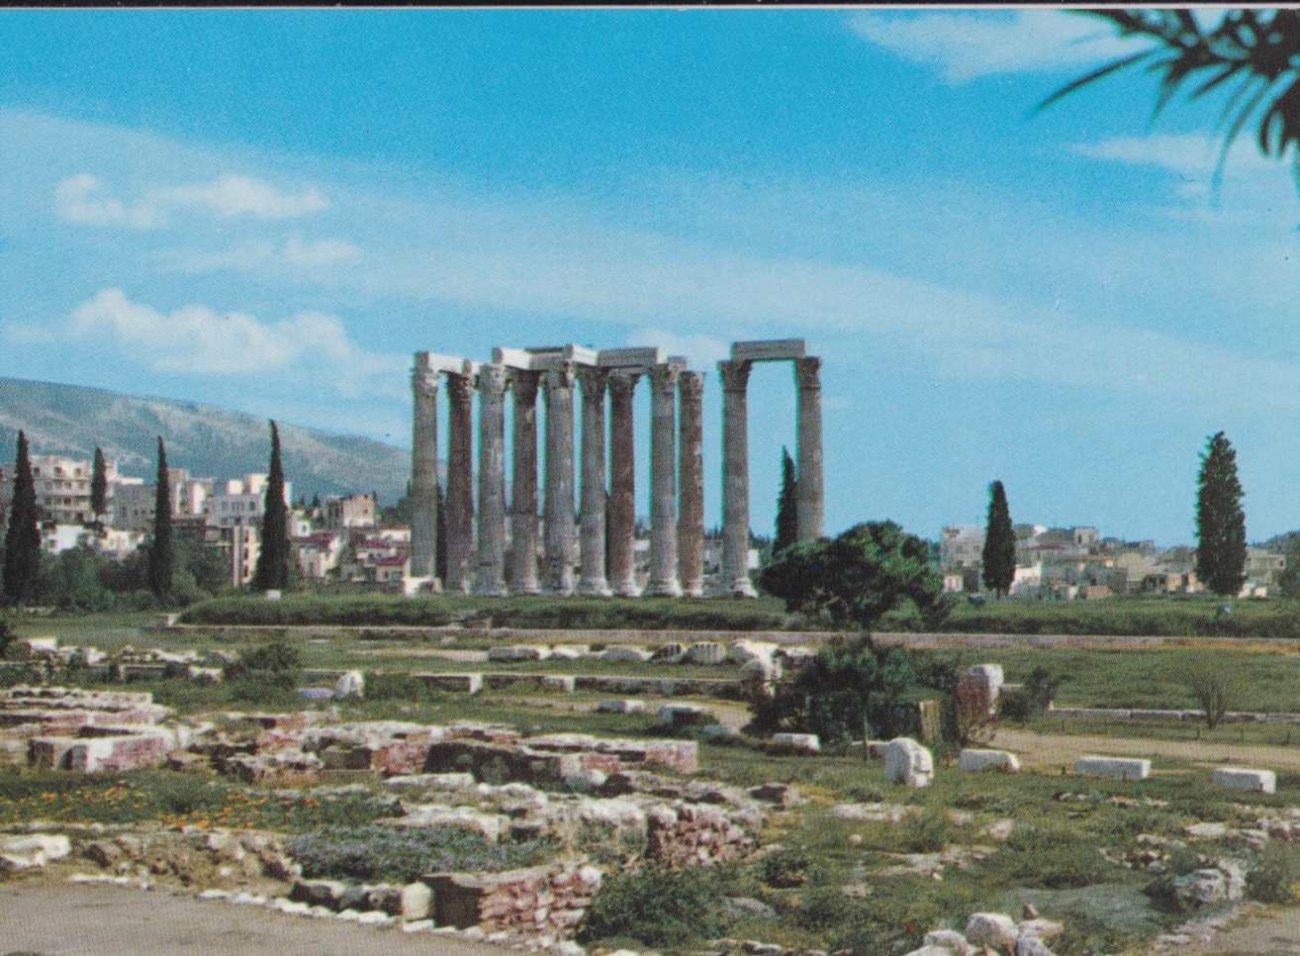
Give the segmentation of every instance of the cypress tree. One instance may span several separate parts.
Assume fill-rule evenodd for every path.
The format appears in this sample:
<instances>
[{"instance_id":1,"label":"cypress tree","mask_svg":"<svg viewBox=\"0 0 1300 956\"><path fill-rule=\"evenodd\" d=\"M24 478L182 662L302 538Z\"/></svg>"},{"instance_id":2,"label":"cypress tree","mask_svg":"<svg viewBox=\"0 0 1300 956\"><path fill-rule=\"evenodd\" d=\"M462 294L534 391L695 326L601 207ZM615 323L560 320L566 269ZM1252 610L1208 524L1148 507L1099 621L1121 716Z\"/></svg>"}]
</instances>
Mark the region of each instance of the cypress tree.
<instances>
[{"instance_id":1,"label":"cypress tree","mask_svg":"<svg viewBox=\"0 0 1300 956\"><path fill-rule=\"evenodd\" d=\"M775 533L772 551L775 555L798 541L797 486L794 463L784 446L782 452L782 481L777 506Z\"/></svg>"},{"instance_id":2,"label":"cypress tree","mask_svg":"<svg viewBox=\"0 0 1300 956\"><path fill-rule=\"evenodd\" d=\"M3 592L7 604L22 604L31 600L34 594L41 556L41 540L38 526L34 484L31 468L28 445L24 432L19 430L13 491L5 542Z\"/></svg>"},{"instance_id":3,"label":"cypress tree","mask_svg":"<svg viewBox=\"0 0 1300 956\"><path fill-rule=\"evenodd\" d=\"M155 596L161 601L165 601L170 595L175 562L171 507L170 480L163 438L159 435L153 537L149 552L148 574L150 587Z\"/></svg>"},{"instance_id":4,"label":"cypress tree","mask_svg":"<svg viewBox=\"0 0 1300 956\"><path fill-rule=\"evenodd\" d=\"M985 540L982 552L982 580L986 587L994 591L999 600L1007 593L1014 579L1016 564L1015 536L1004 487L1001 481L994 481L990 486L990 499Z\"/></svg>"},{"instance_id":5,"label":"cypress tree","mask_svg":"<svg viewBox=\"0 0 1300 956\"><path fill-rule=\"evenodd\" d=\"M288 588L290 571L290 547L288 537L288 517L285 502L285 484L281 461L280 442L276 423L271 420L271 455L268 481L266 487L263 520L261 530L261 546L253 581L254 588L262 591Z\"/></svg>"},{"instance_id":6,"label":"cypress tree","mask_svg":"<svg viewBox=\"0 0 1300 956\"><path fill-rule=\"evenodd\" d=\"M1206 450L1202 456L1198 482L1196 525L1197 531L1196 571L1202 582L1217 594L1226 596L1238 594L1245 580L1246 544L1245 520L1241 502L1244 493L1238 479L1235 451L1221 430L1208 439Z\"/></svg>"},{"instance_id":7,"label":"cypress tree","mask_svg":"<svg viewBox=\"0 0 1300 956\"><path fill-rule=\"evenodd\" d=\"M94 457L91 486L91 508L96 520L101 515L107 512L107 487L106 462L101 448L96 447Z\"/></svg>"}]
</instances>

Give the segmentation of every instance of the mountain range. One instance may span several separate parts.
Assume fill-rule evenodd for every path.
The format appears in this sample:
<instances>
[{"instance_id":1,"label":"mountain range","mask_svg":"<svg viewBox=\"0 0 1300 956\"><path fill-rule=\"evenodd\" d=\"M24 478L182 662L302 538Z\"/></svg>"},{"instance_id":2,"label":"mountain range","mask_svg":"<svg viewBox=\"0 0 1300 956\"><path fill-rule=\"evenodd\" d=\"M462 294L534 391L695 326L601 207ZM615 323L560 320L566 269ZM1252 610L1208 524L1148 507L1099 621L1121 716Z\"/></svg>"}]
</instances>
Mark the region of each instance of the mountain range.
<instances>
[{"instance_id":1,"label":"mountain range","mask_svg":"<svg viewBox=\"0 0 1300 956\"><path fill-rule=\"evenodd\" d=\"M33 455L58 454L90 459L98 446L117 464L119 473L152 479L156 469L156 438L163 436L170 466L184 468L194 477L234 478L268 469L270 448L269 427L265 419L215 406L167 399L137 397L95 388L0 377L0 462L11 463L18 429L25 430ZM283 465L295 497L375 491L382 504L393 504L404 494L410 470L410 452L364 437L340 435L279 422Z\"/></svg>"}]
</instances>

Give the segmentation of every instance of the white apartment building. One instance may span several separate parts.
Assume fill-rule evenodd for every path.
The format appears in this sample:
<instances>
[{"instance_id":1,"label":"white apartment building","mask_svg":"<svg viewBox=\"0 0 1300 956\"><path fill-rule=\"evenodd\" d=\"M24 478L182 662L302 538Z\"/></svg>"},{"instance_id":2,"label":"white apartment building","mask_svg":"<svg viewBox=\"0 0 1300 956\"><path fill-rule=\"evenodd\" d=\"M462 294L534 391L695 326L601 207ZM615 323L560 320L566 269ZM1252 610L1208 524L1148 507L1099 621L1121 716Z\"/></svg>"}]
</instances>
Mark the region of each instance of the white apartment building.
<instances>
[{"instance_id":1,"label":"white apartment building","mask_svg":"<svg viewBox=\"0 0 1300 956\"><path fill-rule=\"evenodd\" d=\"M48 519L62 524L76 524L95 521L95 516L91 507L91 485L93 473L93 461L54 455L34 456L30 459L36 502ZM115 462L105 461L105 475L109 482L108 493L111 496L112 484L117 475Z\"/></svg>"}]
</instances>

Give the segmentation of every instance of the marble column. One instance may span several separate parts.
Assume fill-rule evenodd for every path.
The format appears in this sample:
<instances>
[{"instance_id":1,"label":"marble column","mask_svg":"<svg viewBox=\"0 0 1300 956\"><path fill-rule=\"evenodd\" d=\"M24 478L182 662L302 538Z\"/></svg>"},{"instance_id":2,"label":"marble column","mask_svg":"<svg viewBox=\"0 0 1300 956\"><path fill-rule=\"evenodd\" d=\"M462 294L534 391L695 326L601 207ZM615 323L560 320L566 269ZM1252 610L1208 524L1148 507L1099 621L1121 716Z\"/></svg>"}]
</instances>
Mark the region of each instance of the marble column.
<instances>
[{"instance_id":1,"label":"marble column","mask_svg":"<svg viewBox=\"0 0 1300 956\"><path fill-rule=\"evenodd\" d=\"M652 366L650 374L652 406L651 457L651 522L650 571L646 595L677 597L682 595L678 575L677 532L676 429L676 403L677 381L682 368L670 362Z\"/></svg>"},{"instance_id":2,"label":"marble column","mask_svg":"<svg viewBox=\"0 0 1300 956\"><path fill-rule=\"evenodd\" d=\"M610 373L609 380L611 426L610 430L611 452L610 494L608 512L609 531L608 542L608 568L609 582L615 594L624 597L635 597L639 594L635 573L635 469L634 396L636 384L643 372L638 369L615 369Z\"/></svg>"},{"instance_id":3,"label":"marble column","mask_svg":"<svg viewBox=\"0 0 1300 956\"><path fill-rule=\"evenodd\" d=\"M677 542L679 562L679 576L683 595L691 597L703 596L703 540L702 403L703 377L700 372L684 371L679 376L679 479L680 485Z\"/></svg>"},{"instance_id":4,"label":"marble column","mask_svg":"<svg viewBox=\"0 0 1300 956\"><path fill-rule=\"evenodd\" d=\"M506 594L504 578L505 551L504 452L504 413L506 374L504 366L497 364L484 364L479 368L478 385L480 403L479 488L477 569L473 589L475 594L487 596L502 596Z\"/></svg>"},{"instance_id":5,"label":"marble column","mask_svg":"<svg viewBox=\"0 0 1300 956\"><path fill-rule=\"evenodd\" d=\"M824 499L820 368L821 360L817 357L806 357L794 361L796 382L798 387L798 430L797 443L798 467L796 491L797 509L797 541L803 541L819 539L823 533Z\"/></svg>"},{"instance_id":6,"label":"marble column","mask_svg":"<svg viewBox=\"0 0 1300 956\"><path fill-rule=\"evenodd\" d=\"M580 530L581 543L580 574L577 590L580 595L609 596L611 592L606 576L605 518L606 512L606 443L605 400L608 370L596 367L580 367L576 373L582 392L582 424Z\"/></svg>"},{"instance_id":7,"label":"marble column","mask_svg":"<svg viewBox=\"0 0 1300 956\"><path fill-rule=\"evenodd\" d=\"M546 408L546 462L544 515L545 525L544 537L547 591L564 596L573 593L574 511L573 404L574 365L566 361L561 368L548 370L544 377Z\"/></svg>"},{"instance_id":8,"label":"marble column","mask_svg":"<svg viewBox=\"0 0 1300 956\"><path fill-rule=\"evenodd\" d=\"M474 515L472 479L473 470L472 443L474 377L466 374L448 373L449 425L448 474L445 502L446 506L447 571L444 587L447 592L468 592L471 581L470 573L471 557L474 551L473 530Z\"/></svg>"},{"instance_id":9,"label":"marble column","mask_svg":"<svg viewBox=\"0 0 1300 956\"><path fill-rule=\"evenodd\" d=\"M534 595L539 593L537 566L537 539L538 533L536 400L540 373L515 369L511 374L513 397L513 460L510 577L510 589L513 594Z\"/></svg>"},{"instance_id":10,"label":"marble column","mask_svg":"<svg viewBox=\"0 0 1300 956\"><path fill-rule=\"evenodd\" d=\"M410 490L412 505L410 560L411 577L432 579L433 589L438 590L436 571L437 508L436 503L437 481L437 375L421 365L418 358L412 373L413 423L412 470Z\"/></svg>"},{"instance_id":11,"label":"marble column","mask_svg":"<svg viewBox=\"0 0 1300 956\"><path fill-rule=\"evenodd\" d=\"M722 588L734 596L757 596L748 575L749 527L747 421L747 387L752 364L749 360L718 362L724 393L723 440L723 537Z\"/></svg>"}]
</instances>

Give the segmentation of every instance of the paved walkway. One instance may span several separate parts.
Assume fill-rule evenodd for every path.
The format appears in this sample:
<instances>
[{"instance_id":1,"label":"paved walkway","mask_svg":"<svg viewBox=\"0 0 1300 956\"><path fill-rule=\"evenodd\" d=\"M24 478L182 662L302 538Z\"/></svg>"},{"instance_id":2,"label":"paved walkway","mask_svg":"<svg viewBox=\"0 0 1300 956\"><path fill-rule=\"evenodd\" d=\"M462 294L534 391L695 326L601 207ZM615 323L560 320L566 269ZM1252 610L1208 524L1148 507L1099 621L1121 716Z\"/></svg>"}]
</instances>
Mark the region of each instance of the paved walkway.
<instances>
[{"instance_id":1,"label":"paved walkway","mask_svg":"<svg viewBox=\"0 0 1300 956\"><path fill-rule=\"evenodd\" d=\"M328 919L313 919L217 901L204 901L163 890L147 891L127 887L24 881L0 885L0 955L49 956L230 956L308 954L312 956L396 956L444 954L451 956L502 956L506 949L440 935L403 933L395 928L364 927Z\"/></svg>"}]
</instances>

